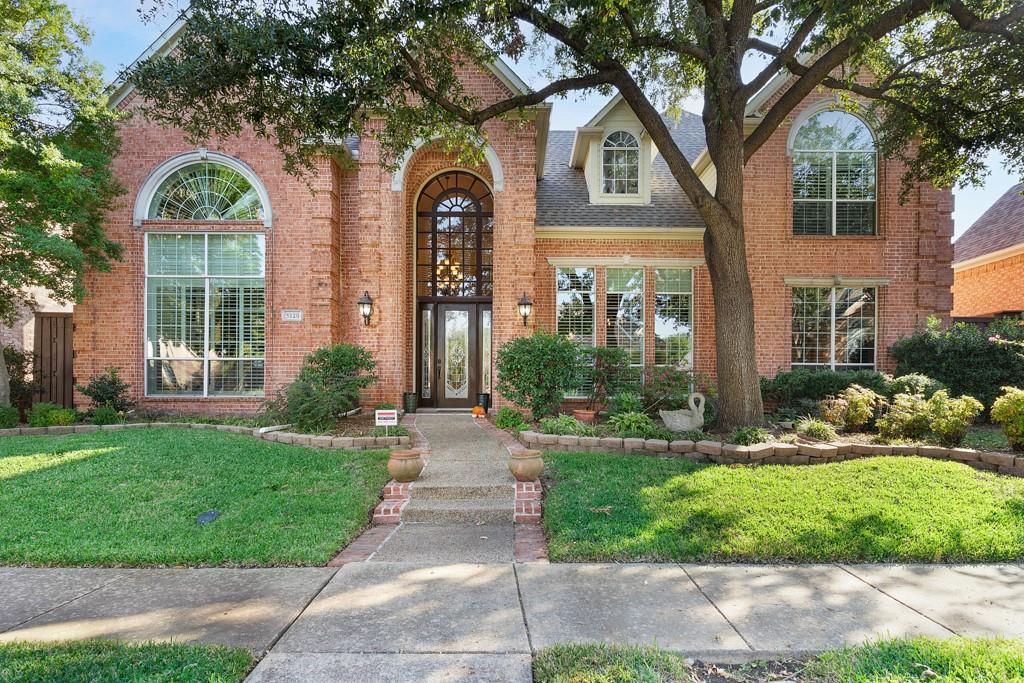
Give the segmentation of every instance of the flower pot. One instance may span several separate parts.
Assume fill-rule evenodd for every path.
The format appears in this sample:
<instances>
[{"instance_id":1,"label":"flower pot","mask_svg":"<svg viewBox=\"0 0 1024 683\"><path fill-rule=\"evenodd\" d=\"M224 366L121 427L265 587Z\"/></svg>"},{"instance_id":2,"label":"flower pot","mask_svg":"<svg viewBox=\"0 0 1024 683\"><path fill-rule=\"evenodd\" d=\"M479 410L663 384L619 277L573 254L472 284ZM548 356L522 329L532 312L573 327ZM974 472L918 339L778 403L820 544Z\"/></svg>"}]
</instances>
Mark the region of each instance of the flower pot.
<instances>
[{"instance_id":1,"label":"flower pot","mask_svg":"<svg viewBox=\"0 0 1024 683\"><path fill-rule=\"evenodd\" d=\"M596 416L596 411L592 410L573 410L573 417L580 422L584 424L593 424Z\"/></svg>"},{"instance_id":2,"label":"flower pot","mask_svg":"<svg viewBox=\"0 0 1024 683\"><path fill-rule=\"evenodd\" d=\"M395 450L391 451L387 466L389 472L395 481L401 483L407 483L415 481L423 470L424 464L421 452L415 449L408 450Z\"/></svg>"},{"instance_id":3,"label":"flower pot","mask_svg":"<svg viewBox=\"0 0 1024 683\"><path fill-rule=\"evenodd\" d=\"M517 481L526 482L537 481L544 468L544 464L541 456L541 452L536 450L512 450L509 462L509 470Z\"/></svg>"},{"instance_id":4,"label":"flower pot","mask_svg":"<svg viewBox=\"0 0 1024 683\"><path fill-rule=\"evenodd\" d=\"M418 406L418 394L415 392L405 392L403 395L403 405L405 413L411 414L416 413Z\"/></svg>"}]
</instances>

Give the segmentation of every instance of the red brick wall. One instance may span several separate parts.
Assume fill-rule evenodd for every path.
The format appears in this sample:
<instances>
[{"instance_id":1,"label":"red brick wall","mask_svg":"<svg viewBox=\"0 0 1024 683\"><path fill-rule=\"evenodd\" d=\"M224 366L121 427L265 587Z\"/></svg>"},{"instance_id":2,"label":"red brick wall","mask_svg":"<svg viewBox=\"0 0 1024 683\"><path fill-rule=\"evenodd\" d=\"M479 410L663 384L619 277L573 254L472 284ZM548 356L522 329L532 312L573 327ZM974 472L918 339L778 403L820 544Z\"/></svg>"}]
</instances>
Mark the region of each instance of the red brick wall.
<instances>
[{"instance_id":1,"label":"red brick wall","mask_svg":"<svg viewBox=\"0 0 1024 683\"><path fill-rule=\"evenodd\" d=\"M956 271L954 275L953 294L954 303L953 316L978 316L1007 311L1024 310L1024 253L982 265Z\"/></svg>"}]
</instances>

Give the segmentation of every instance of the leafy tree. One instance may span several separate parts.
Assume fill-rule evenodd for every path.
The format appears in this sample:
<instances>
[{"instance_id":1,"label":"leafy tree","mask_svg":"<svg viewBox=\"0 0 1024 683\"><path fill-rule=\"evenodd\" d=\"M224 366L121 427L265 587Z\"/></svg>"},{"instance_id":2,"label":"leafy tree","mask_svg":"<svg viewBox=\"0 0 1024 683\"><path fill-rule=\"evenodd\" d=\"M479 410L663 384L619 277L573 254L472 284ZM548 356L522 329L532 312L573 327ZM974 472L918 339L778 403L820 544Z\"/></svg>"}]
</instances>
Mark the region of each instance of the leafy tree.
<instances>
[{"instance_id":1,"label":"leafy tree","mask_svg":"<svg viewBox=\"0 0 1024 683\"><path fill-rule=\"evenodd\" d=\"M84 59L83 47L90 38L85 26L74 21L68 7L53 0L0 0L0 322L10 324L21 307L33 305L26 288L38 285L51 291L58 302L79 301L84 293L83 280L87 268L108 269L110 259L120 257L121 247L104 236L103 218L121 190L110 171L110 162L118 147L114 114L107 109L100 67ZM0 362L0 406L10 402L9 374L6 365Z\"/></svg>"},{"instance_id":2,"label":"leafy tree","mask_svg":"<svg viewBox=\"0 0 1024 683\"><path fill-rule=\"evenodd\" d=\"M619 92L647 130L680 187L706 222L704 248L713 287L716 321L725 333L715 336L723 426L753 425L763 420L756 365L753 299L744 241L744 167L805 97L817 89L834 90L844 104L867 100L880 123L880 150L908 162L905 188L923 178L945 186L958 179L979 180L988 150L1000 148L1019 170L1024 154L1024 4L995 0L885 0L818 4L791 0L400 0L384 3L375 0L193 0L190 23L174 53L143 63L134 76L156 119L183 127L197 137L236 133L247 125L278 142L293 170L309 164L320 142L372 129L391 162L417 139L441 135L471 158L488 119L519 117L522 109L573 91ZM485 102L456 76L463 65L485 63L501 54L516 59L529 53L545 64L546 85L529 94ZM701 93L708 151L719 178L714 191L706 189L672 138L660 112L676 110L690 93ZM750 117L747 103L778 75L793 76L789 86Z\"/></svg>"}]
</instances>

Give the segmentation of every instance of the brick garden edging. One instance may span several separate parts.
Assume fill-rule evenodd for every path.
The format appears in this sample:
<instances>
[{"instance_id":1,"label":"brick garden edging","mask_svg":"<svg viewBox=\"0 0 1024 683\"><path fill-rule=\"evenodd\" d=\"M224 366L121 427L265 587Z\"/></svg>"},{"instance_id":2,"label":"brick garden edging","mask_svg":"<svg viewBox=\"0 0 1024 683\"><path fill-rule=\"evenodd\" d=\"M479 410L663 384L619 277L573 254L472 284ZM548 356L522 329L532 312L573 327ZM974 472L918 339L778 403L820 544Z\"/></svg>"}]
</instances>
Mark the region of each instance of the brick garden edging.
<instances>
[{"instance_id":1,"label":"brick garden edging","mask_svg":"<svg viewBox=\"0 0 1024 683\"><path fill-rule=\"evenodd\" d=\"M747 446L711 441L636 439L612 437L586 437L550 435L531 431L522 431L518 437L524 447L540 450L568 452L599 452L685 458L697 462L712 462L722 464L773 464L804 465L825 463L865 457L888 455L921 456L935 459L958 461L980 470L997 472L1001 474L1024 477L1024 457L1007 453L982 451L966 448L949 448L927 445L884 445L848 443L844 442L787 444L783 443L770 443Z\"/></svg>"},{"instance_id":2,"label":"brick garden edging","mask_svg":"<svg viewBox=\"0 0 1024 683\"><path fill-rule=\"evenodd\" d=\"M246 435L268 441L287 444L302 445L316 448L356 450L403 447L411 444L411 438L407 436L381 437L336 437L328 435L311 435L280 431L263 432L258 428L235 425L220 425L200 423L172 422L139 422L105 425L81 425L0 429L0 437L22 435L64 435L76 433L93 433L101 431L112 431L124 429L163 428L206 429Z\"/></svg>"}]
</instances>

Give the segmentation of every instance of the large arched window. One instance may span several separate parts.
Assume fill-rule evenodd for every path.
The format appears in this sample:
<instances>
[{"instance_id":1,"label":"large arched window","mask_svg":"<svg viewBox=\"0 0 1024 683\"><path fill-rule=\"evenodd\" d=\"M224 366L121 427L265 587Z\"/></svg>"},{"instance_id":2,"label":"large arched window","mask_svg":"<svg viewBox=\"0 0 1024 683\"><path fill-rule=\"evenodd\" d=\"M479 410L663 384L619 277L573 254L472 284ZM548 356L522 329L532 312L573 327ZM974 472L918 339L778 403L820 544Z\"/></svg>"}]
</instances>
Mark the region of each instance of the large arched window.
<instances>
[{"instance_id":1,"label":"large arched window","mask_svg":"<svg viewBox=\"0 0 1024 683\"><path fill-rule=\"evenodd\" d=\"M475 175L458 170L438 175L423 188L417 204L417 295L423 297L490 297L492 293L493 271L493 196L487 185Z\"/></svg>"},{"instance_id":2,"label":"large arched window","mask_svg":"<svg viewBox=\"0 0 1024 683\"><path fill-rule=\"evenodd\" d=\"M635 195L639 193L639 144L636 137L626 131L616 131L607 136L603 142L602 159L602 192L606 194Z\"/></svg>"},{"instance_id":3,"label":"large arched window","mask_svg":"<svg viewBox=\"0 0 1024 683\"><path fill-rule=\"evenodd\" d=\"M870 130L860 118L842 111L826 110L812 115L799 126L793 139L793 230L796 235L873 235L876 231L876 155L874 138Z\"/></svg>"},{"instance_id":4,"label":"large arched window","mask_svg":"<svg viewBox=\"0 0 1024 683\"><path fill-rule=\"evenodd\" d=\"M257 190L241 173L223 164L203 161L189 164L173 172L159 185L150 203L147 214L148 219L167 220L260 220L264 217L261 198Z\"/></svg>"}]
</instances>

